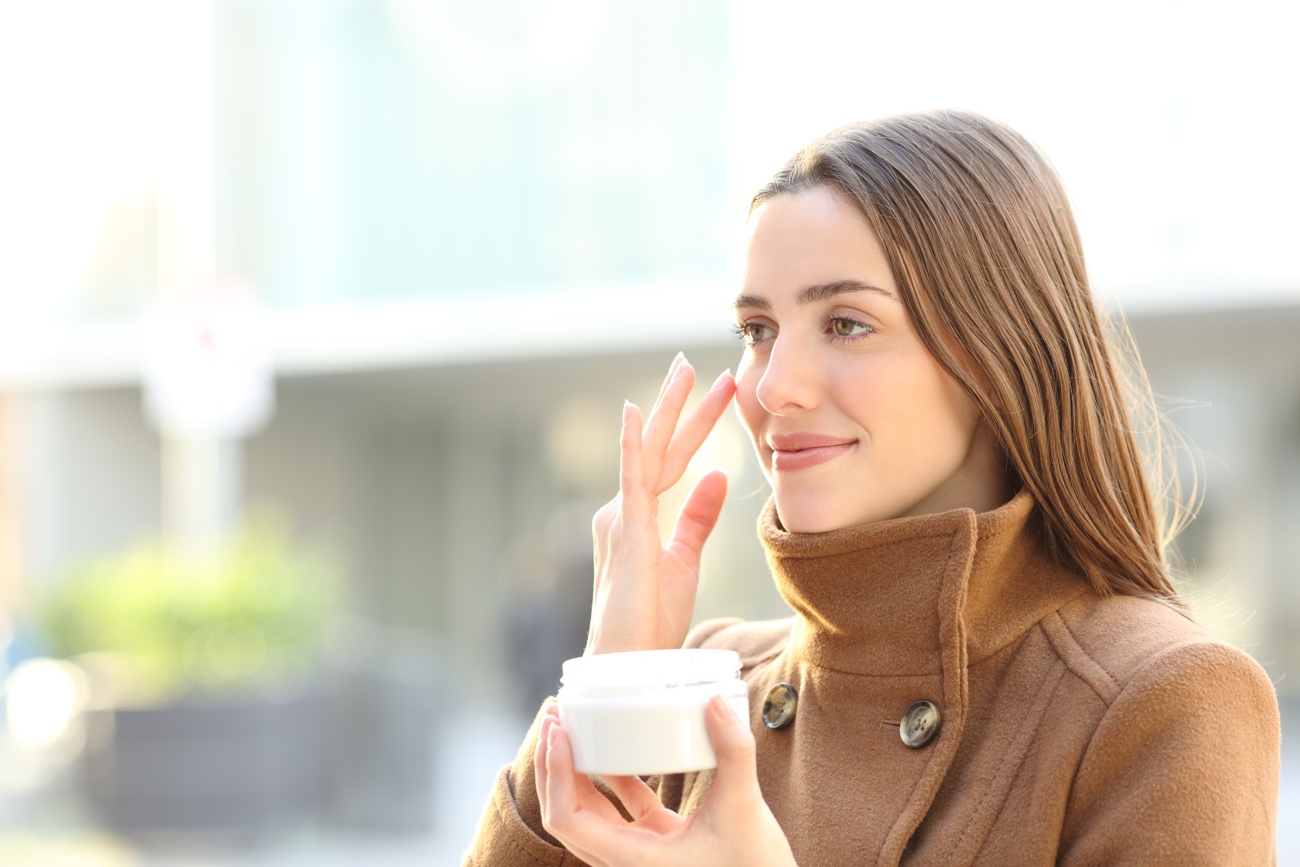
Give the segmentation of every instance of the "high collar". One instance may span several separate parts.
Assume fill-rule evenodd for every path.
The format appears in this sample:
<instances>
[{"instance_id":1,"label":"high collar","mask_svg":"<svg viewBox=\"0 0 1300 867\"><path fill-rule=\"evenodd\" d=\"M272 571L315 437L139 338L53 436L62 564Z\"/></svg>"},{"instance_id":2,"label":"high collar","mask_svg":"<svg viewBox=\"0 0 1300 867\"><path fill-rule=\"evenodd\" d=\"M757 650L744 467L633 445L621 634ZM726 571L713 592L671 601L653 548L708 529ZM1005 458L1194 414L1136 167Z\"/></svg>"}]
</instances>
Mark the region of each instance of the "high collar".
<instances>
[{"instance_id":1,"label":"high collar","mask_svg":"<svg viewBox=\"0 0 1300 867\"><path fill-rule=\"evenodd\" d=\"M820 666L859 674L895 676L937 674L955 664L965 669L1015 640L1048 613L1089 589L1083 579L1054 562L1042 540L1041 521L1032 496L1023 490L1001 507L979 514L969 509L884 521L853 528L813 534L790 533L781 527L771 499L759 518L759 532L781 594L798 614L791 650Z\"/></svg>"}]
</instances>

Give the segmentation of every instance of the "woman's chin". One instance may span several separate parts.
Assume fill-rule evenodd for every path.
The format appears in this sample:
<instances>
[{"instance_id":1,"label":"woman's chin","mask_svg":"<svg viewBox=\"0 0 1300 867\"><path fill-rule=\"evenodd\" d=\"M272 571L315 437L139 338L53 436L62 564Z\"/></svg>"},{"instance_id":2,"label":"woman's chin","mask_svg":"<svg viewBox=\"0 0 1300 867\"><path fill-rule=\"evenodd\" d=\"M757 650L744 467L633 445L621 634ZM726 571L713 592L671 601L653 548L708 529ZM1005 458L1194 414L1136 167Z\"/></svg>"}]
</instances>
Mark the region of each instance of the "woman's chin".
<instances>
[{"instance_id":1,"label":"woman's chin","mask_svg":"<svg viewBox=\"0 0 1300 867\"><path fill-rule=\"evenodd\" d=\"M845 523L842 515L837 515L823 504L819 506L802 502L797 498L782 498L779 493L774 496L777 515L781 525L787 532L807 534L828 532L850 526Z\"/></svg>"},{"instance_id":2,"label":"woman's chin","mask_svg":"<svg viewBox=\"0 0 1300 867\"><path fill-rule=\"evenodd\" d=\"M853 501L810 492L796 495L791 492L775 489L773 498L780 524L787 532L809 534L831 532L865 525L901 516L904 512L894 501L882 499Z\"/></svg>"}]
</instances>

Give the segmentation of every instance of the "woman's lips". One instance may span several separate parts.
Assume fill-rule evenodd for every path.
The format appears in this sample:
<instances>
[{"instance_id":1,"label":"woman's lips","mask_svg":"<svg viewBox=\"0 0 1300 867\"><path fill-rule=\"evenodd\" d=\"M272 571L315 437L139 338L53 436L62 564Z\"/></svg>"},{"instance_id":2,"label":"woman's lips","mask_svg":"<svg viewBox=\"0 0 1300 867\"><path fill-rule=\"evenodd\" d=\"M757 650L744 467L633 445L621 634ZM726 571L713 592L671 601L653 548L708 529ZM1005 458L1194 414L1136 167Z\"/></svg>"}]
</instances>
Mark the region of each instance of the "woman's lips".
<instances>
[{"instance_id":1,"label":"woman's lips","mask_svg":"<svg viewBox=\"0 0 1300 867\"><path fill-rule=\"evenodd\" d=\"M857 441L815 434L778 434L771 437L769 443L772 450L772 467L779 472L796 471L813 467L834 459L850 450L856 445Z\"/></svg>"}]
</instances>

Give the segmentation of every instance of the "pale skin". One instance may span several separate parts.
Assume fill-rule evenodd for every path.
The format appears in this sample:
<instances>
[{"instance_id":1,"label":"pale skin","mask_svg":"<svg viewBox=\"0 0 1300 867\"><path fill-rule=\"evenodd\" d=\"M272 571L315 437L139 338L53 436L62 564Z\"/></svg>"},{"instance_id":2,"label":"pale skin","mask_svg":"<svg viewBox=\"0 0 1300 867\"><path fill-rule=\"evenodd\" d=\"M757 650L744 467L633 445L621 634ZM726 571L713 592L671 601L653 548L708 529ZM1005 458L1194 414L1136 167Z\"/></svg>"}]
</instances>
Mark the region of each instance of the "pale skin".
<instances>
[{"instance_id":1,"label":"pale skin","mask_svg":"<svg viewBox=\"0 0 1300 867\"><path fill-rule=\"evenodd\" d=\"M746 352L736 378L725 372L691 413L683 415L695 372L680 354L675 360L647 419L632 403L624 406L619 494L594 517L596 580L587 653L681 647L690 626L703 546L715 526L726 495L726 477L718 470L704 475L688 495L666 545L658 533L658 498L681 479L691 459L734 396L788 530L816 533L883 519L963 507L986 511L1010 497L1001 457L972 403L927 351L912 326L875 233L866 219L825 188L777 196L756 210L751 219L742 289L735 305ZM605 778L634 820L627 822L585 775L575 772L568 738L553 706L547 709L534 759L543 826L572 852L594 866L708 864L712 867L787 867L795 863L790 845L758 788L754 734L720 699L708 707L706 722L719 763L714 781L697 810L685 818L662 806L655 792L634 776Z\"/></svg>"}]
</instances>

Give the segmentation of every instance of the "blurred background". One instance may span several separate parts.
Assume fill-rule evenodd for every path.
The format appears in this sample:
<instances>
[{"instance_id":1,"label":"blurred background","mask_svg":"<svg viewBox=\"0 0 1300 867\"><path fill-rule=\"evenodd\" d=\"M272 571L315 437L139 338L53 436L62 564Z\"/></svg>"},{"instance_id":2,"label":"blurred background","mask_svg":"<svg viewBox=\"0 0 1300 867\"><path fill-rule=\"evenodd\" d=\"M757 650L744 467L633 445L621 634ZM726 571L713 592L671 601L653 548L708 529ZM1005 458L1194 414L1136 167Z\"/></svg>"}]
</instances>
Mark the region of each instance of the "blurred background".
<instances>
[{"instance_id":1,"label":"blurred background","mask_svg":"<svg viewBox=\"0 0 1300 867\"><path fill-rule=\"evenodd\" d=\"M565 658L582 652L590 591L590 514L615 491L621 401L651 402L673 354L684 349L706 384L738 359L728 311L748 197L802 143L837 124L905 110L960 106L1011 123L1048 152L1072 194L1099 297L1128 316L1155 388L1195 447L1205 504L1178 544L1201 620L1258 659L1277 684L1287 733L1300 732L1300 192L1294 6L1278 2L931 3L727 0L0 0L0 785L0 863L13 866L458 864L499 765L509 760ZM739 425L728 415L692 467L729 470L731 499L707 552L697 615L783 616L752 530L766 491ZM1285 739L1279 861L1300 865L1300 753Z\"/></svg>"}]
</instances>

